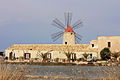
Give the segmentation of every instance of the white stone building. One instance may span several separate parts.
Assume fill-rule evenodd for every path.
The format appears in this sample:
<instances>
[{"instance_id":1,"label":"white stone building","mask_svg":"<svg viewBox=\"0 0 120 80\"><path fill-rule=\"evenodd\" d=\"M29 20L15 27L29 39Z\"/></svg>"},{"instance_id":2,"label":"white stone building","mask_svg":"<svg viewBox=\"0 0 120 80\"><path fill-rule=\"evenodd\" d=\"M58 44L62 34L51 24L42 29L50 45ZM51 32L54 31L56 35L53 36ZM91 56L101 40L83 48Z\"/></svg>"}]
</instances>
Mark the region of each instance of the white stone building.
<instances>
[{"instance_id":1,"label":"white stone building","mask_svg":"<svg viewBox=\"0 0 120 80\"><path fill-rule=\"evenodd\" d=\"M65 52L72 52L76 55L72 55L77 57L75 58L81 58L84 56L81 54L87 53L92 55L92 57L100 58L100 52L103 48L107 47L111 49L110 50L113 52L119 52L120 50L120 36L100 36L99 35L98 40L93 40L89 43L91 44L50 44L52 45L48 44L50 45L46 44L43 45L39 44L17 44L13 45L8 48L7 48L5 52L7 57L10 59L14 56L14 57L18 58L22 56L23 57L26 59L35 58L41 58L36 54L49 52L50 54L49 53L48 58L53 59L59 58L60 59L65 59L67 58L64 53Z\"/></svg>"}]
</instances>

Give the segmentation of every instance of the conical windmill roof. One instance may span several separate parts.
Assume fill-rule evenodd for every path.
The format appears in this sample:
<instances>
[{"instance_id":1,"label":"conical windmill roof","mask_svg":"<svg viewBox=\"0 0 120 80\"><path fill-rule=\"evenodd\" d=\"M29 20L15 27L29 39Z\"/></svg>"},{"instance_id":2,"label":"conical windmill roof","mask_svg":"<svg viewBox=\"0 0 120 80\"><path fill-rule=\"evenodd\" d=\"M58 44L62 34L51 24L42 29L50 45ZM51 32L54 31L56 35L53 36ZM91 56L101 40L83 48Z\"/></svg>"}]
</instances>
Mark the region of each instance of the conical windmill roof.
<instances>
[{"instance_id":1,"label":"conical windmill roof","mask_svg":"<svg viewBox=\"0 0 120 80\"><path fill-rule=\"evenodd\" d=\"M68 26L65 31L66 32L74 32L73 29L69 26Z\"/></svg>"}]
</instances>

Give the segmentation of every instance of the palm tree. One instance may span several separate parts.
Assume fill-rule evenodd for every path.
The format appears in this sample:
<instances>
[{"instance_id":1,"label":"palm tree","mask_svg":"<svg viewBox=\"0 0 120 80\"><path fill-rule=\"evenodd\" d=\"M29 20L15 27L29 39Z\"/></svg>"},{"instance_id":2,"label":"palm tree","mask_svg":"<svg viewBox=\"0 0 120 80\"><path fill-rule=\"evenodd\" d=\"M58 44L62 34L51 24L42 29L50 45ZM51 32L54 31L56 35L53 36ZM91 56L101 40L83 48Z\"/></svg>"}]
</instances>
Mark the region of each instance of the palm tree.
<instances>
[{"instance_id":1,"label":"palm tree","mask_svg":"<svg viewBox=\"0 0 120 80\"><path fill-rule=\"evenodd\" d=\"M46 62L47 58L48 59L47 55L48 57L48 53L49 55L51 51L54 51L52 50L49 51L45 53L40 53L40 52L39 50L37 56L39 56L43 59L42 62Z\"/></svg>"},{"instance_id":2,"label":"palm tree","mask_svg":"<svg viewBox=\"0 0 120 80\"><path fill-rule=\"evenodd\" d=\"M67 58L67 62L70 62L71 56L73 53L71 52L64 52L64 54L65 54Z\"/></svg>"},{"instance_id":3,"label":"palm tree","mask_svg":"<svg viewBox=\"0 0 120 80\"><path fill-rule=\"evenodd\" d=\"M48 59L47 58L47 54L49 53L40 53L40 55L43 59L44 60Z\"/></svg>"},{"instance_id":4,"label":"palm tree","mask_svg":"<svg viewBox=\"0 0 120 80\"><path fill-rule=\"evenodd\" d=\"M46 62L47 58L47 53L38 53L37 56L40 56L42 58L42 62Z\"/></svg>"},{"instance_id":5,"label":"palm tree","mask_svg":"<svg viewBox=\"0 0 120 80\"><path fill-rule=\"evenodd\" d=\"M85 53L83 54L82 54L85 59L86 60L87 60L87 56L88 58L89 54Z\"/></svg>"}]
</instances>

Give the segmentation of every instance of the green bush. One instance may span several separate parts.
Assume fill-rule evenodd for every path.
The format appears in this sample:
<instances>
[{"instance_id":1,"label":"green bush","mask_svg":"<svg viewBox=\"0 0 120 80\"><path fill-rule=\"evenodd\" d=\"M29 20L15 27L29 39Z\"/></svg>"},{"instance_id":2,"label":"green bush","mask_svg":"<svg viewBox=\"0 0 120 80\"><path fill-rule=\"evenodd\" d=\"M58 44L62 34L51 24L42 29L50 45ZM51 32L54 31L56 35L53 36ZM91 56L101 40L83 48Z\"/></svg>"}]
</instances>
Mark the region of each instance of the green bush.
<instances>
[{"instance_id":1,"label":"green bush","mask_svg":"<svg viewBox=\"0 0 120 80\"><path fill-rule=\"evenodd\" d=\"M59 58L57 58L56 57L55 62L59 62Z\"/></svg>"},{"instance_id":2,"label":"green bush","mask_svg":"<svg viewBox=\"0 0 120 80\"><path fill-rule=\"evenodd\" d=\"M111 50L110 52L109 48L105 48L101 50L100 55L102 60L107 60L111 58Z\"/></svg>"}]
</instances>

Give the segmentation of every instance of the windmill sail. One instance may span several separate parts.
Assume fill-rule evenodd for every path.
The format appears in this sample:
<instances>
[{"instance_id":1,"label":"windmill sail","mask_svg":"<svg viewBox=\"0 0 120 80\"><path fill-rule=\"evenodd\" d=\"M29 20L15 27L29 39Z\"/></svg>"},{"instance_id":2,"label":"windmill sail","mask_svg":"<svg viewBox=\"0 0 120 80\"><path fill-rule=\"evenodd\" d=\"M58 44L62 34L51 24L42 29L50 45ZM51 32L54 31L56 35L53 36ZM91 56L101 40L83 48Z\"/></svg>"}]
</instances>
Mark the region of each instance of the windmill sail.
<instances>
[{"instance_id":1,"label":"windmill sail","mask_svg":"<svg viewBox=\"0 0 120 80\"><path fill-rule=\"evenodd\" d=\"M60 38L62 35L63 37L63 31L60 31L51 35L53 40L53 42Z\"/></svg>"},{"instance_id":2,"label":"windmill sail","mask_svg":"<svg viewBox=\"0 0 120 80\"><path fill-rule=\"evenodd\" d=\"M82 27L82 23L84 23L80 20L77 21L72 25L72 29L76 29Z\"/></svg>"},{"instance_id":3,"label":"windmill sail","mask_svg":"<svg viewBox=\"0 0 120 80\"><path fill-rule=\"evenodd\" d=\"M56 18L55 21L54 19L52 25L56 26L57 28L65 30L65 26L61 21Z\"/></svg>"},{"instance_id":4,"label":"windmill sail","mask_svg":"<svg viewBox=\"0 0 120 80\"><path fill-rule=\"evenodd\" d=\"M65 14L65 24L67 27L70 26L72 18L72 13L68 13L70 12L66 13Z\"/></svg>"},{"instance_id":5,"label":"windmill sail","mask_svg":"<svg viewBox=\"0 0 120 80\"><path fill-rule=\"evenodd\" d=\"M75 32L75 37L76 43L79 43L81 41L82 37L82 36L76 33Z\"/></svg>"}]
</instances>

